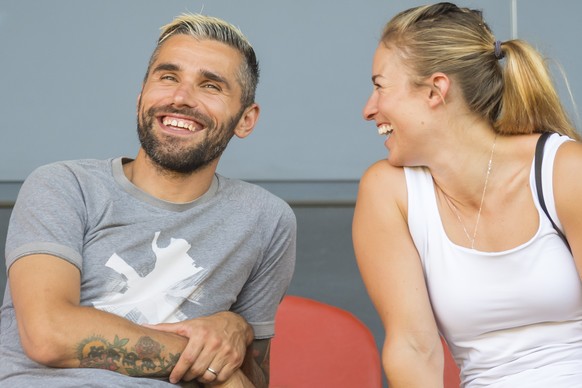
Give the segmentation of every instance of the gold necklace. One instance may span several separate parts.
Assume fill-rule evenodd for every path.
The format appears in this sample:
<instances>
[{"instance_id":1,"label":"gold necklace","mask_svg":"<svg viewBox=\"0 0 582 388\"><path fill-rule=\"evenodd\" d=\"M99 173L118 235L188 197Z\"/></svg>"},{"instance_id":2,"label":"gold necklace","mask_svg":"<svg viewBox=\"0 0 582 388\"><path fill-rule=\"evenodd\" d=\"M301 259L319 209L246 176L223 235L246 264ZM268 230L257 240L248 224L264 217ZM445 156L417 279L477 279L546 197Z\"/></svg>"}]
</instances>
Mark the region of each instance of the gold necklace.
<instances>
[{"instance_id":1,"label":"gold necklace","mask_svg":"<svg viewBox=\"0 0 582 388\"><path fill-rule=\"evenodd\" d=\"M474 228L472 238L469 234L460 216L458 209L454 203L450 200L446 194L445 195L446 200L451 206L459 222L462 227L467 238L471 245L471 249L474 249L475 242L477 234L478 227L480 220L482 209L490 175L492 166L492 162L496 144L497 135L496 133L493 143L487 168L486 176L483 189L479 207L477 215L477 219Z\"/></svg>"}]
</instances>

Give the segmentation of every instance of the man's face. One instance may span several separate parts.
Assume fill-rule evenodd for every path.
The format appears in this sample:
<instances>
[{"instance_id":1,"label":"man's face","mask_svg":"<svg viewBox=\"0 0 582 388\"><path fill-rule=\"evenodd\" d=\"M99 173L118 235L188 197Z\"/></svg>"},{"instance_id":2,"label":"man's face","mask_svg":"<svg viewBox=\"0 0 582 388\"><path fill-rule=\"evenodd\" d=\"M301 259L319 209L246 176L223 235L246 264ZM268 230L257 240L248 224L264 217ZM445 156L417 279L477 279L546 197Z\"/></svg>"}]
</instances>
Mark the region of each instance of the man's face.
<instances>
[{"instance_id":1,"label":"man's face","mask_svg":"<svg viewBox=\"0 0 582 388\"><path fill-rule=\"evenodd\" d=\"M241 98L241 87L236 77L242 61L241 55L233 48L220 42L209 40L198 40L186 35L177 35L169 38L160 47L157 58L153 62L139 98L138 107L138 133L141 144L147 156L158 166L165 170L186 174L191 173L217 159L222 153L233 135L242 115Z\"/></svg>"}]
</instances>

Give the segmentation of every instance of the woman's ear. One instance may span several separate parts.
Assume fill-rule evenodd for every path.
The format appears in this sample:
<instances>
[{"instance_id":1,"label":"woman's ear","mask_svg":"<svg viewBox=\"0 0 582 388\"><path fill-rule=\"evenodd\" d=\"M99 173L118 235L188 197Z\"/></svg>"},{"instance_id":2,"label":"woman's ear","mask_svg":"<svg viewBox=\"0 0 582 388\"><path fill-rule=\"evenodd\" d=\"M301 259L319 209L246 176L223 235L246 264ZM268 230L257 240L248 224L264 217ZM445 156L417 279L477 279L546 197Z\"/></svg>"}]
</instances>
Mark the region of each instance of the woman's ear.
<instances>
[{"instance_id":1,"label":"woman's ear","mask_svg":"<svg viewBox=\"0 0 582 388\"><path fill-rule=\"evenodd\" d=\"M248 136L253 130L258 120L260 109L258 104L254 103L252 105L246 108L241 117L234 131L235 135L240 138L244 138Z\"/></svg>"},{"instance_id":2,"label":"woman's ear","mask_svg":"<svg viewBox=\"0 0 582 388\"><path fill-rule=\"evenodd\" d=\"M430 89L429 102L430 106L435 107L441 104L446 105L446 99L450 86L450 80L446 74L442 73L435 73L430 77L429 81Z\"/></svg>"}]
</instances>

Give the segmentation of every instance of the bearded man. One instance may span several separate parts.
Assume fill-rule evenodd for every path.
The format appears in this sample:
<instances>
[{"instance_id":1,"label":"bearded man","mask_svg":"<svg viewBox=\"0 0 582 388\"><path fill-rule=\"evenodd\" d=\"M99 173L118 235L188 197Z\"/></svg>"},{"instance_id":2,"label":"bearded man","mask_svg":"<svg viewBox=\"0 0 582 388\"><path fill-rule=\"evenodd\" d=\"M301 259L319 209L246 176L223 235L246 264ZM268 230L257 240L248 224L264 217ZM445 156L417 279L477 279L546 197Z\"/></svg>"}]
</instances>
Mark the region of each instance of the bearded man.
<instances>
[{"instance_id":1,"label":"bearded man","mask_svg":"<svg viewBox=\"0 0 582 388\"><path fill-rule=\"evenodd\" d=\"M215 172L221 155L233 135L243 139L251 133L260 115L254 98L260 70L253 48L239 30L221 19L194 14L183 14L164 27L152 55L138 100L137 119L141 146L135 159L85 160L54 163L37 169L25 180L14 208L7 237L6 258L9 279L1 315L0 344L0 384L12 387L140 386L145 387L193 386L232 387L268 387L269 344L274 332L274 315L290 281L294 269L296 220L289 206L280 199L252 184L221 176Z\"/></svg>"}]
</instances>

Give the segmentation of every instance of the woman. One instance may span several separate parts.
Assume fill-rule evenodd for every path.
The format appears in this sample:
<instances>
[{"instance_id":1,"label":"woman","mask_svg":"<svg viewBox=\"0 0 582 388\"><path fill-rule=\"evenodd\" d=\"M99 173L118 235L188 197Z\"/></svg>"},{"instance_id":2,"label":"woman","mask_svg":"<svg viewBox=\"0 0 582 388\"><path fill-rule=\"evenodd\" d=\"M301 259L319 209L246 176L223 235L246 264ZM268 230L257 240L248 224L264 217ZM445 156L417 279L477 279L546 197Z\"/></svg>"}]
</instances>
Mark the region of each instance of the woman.
<instances>
[{"instance_id":1,"label":"woman","mask_svg":"<svg viewBox=\"0 0 582 388\"><path fill-rule=\"evenodd\" d=\"M445 338L460 369L463 387L582 387L582 200L582 146L578 135L565 114L540 55L531 46L520 40L497 42L479 11L460 8L447 2L410 9L399 14L387 24L374 57L372 79L375 88L364 109L365 120L375 121L380 132L388 135L385 143L390 156L370 167L361 180L353 226L354 245L360 271L386 331L382 362L391 387L443 387L443 351L439 335ZM572 254L541 209L535 190L533 170L534 149L541 132L554 132L545 147L543 187L547 206L569 241Z\"/></svg>"}]
</instances>

